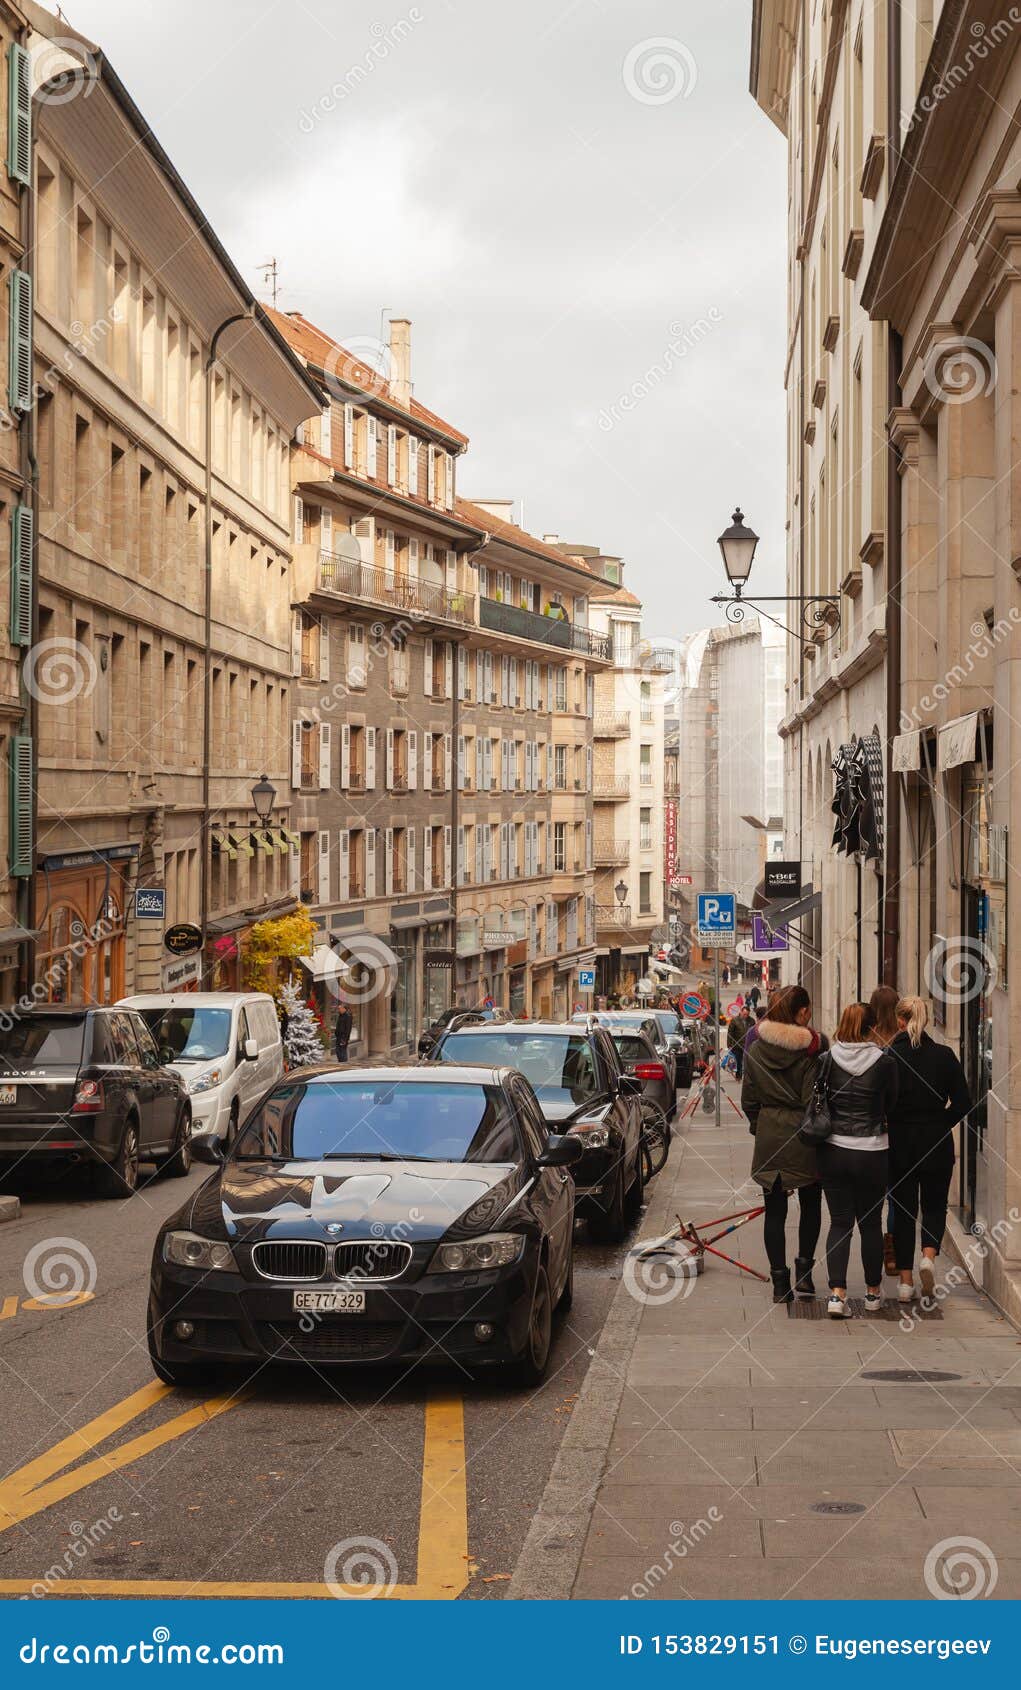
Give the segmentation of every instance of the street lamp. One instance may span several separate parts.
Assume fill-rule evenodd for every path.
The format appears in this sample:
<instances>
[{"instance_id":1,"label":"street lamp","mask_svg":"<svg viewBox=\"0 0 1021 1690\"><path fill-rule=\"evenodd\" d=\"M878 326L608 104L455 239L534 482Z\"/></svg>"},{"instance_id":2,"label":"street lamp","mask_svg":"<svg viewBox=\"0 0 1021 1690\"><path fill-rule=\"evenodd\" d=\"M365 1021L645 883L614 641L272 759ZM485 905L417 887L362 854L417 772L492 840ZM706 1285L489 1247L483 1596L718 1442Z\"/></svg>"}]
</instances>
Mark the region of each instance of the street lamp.
<instances>
[{"instance_id":1,"label":"street lamp","mask_svg":"<svg viewBox=\"0 0 1021 1690\"><path fill-rule=\"evenodd\" d=\"M744 588L748 581L758 542L758 536L745 522L741 508L734 511L731 525L719 536L718 542L728 580L733 590L732 594L720 594L712 596L711 603L724 606L726 619L735 625L744 621L748 605L792 638L806 638L820 636L825 640L831 639L840 627L840 594L784 595L760 595L754 601L744 598ZM767 603L798 605L803 630L800 634L760 607Z\"/></svg>"},{"instance_id":2,"label":"street lamp","mask_svg":"<svg viewBox=\"0 0 1021 1690\"><path fill-rule=\"evenodd\" d=\"M264 773L261 778L251 789L252 802L258 819L263 822L269 821L276 798L276 789Z\"/></svg>"},{"instance_id":3,"label":"street lamp","mask_svg":"<svg viewBox=\"0 0 1021 1690\"><path fill-rule=\"evenodd\" d=\"M619 880L614 889L619 905L623 907L627 898L628 892L628 886L622 879Z\"/></svg>"}]
</instances>

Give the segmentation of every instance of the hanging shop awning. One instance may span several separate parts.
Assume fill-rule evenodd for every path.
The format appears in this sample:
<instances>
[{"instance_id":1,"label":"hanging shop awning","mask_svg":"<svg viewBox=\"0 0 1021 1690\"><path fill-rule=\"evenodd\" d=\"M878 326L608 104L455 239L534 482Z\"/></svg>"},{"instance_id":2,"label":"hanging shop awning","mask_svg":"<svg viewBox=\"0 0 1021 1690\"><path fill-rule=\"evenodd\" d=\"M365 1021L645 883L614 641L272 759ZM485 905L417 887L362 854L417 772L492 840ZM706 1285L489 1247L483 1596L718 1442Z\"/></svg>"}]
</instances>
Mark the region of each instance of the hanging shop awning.
<instances>
[{"instance_id":1,"label":"hanging shop awning","mask_svg":"<svg viewBox=\"0 0 1021 1690\"><path fill-rule=\"evenodd\" d=\"M290 842L283 830L268 830L270 839L277 852L281 854L287 854L291 848Z\"/></svg>"},{"instance_id":2,"label":"hanging shop awning","mask_svg":"<svg viewBox=\"0 0 1021 1690\"><path fill-rule=\"evenodd\" d=\"M251 836L258 850L265 854L269 855L273 855L273 849L272 836L264 829L254 829Z\"/></svg>"},{"instance_id":3,"label":"hanging shop awning","mask_svg":"<svg viewBox=\"0 0 1021 1690\"><path fill-rule=\"evenodd\" d=\"M917 772L921 769L922 755L921 749L922 729L914 729L894 736L892 743L892 768L895 773Z\"/></svg>"},{"instance_id":4,"label":"hanging shop awning","mask_svg":"<svg viewBox=\"0 0 1021 1690\"><path fill-rule=\"evenodd\" d=\"M223 830L214 830L212 834L213 843L218 851L232 859L237 859L237 850L229 834Z\"/></svg>"},{"instance_id":5,"label":"hanging shop awning","mask_svg":"<svg viewBox=\"0 0 1021 1690\"><path fill-rule=\"evenodd\" d=\"M277 838L279 844L281 841L285 848L289 846L294 852L300 852L300 835L295 831L285 828L280 828L277 833Z\"/></svg>"},{"instance_id":6,"label":"hanging shop awning","mask_svg":"<svg viewBox=\"0 0 1021 1690\"><path fill-rule=\"evenodd\" d=\"M939 730L937 750L937 769L940 774L974 761L977 754L976 746L979 717L976 711L948 722Z\"/></svg>"},{"instance_id":7,"label":"hanging shop awning","mask_svg":"<svg viewBox=\"0 0 1021 1690\"><path fill-rule=\"evenodd\" d=\"M348 969L344 962L329 945L318 945L309 956L302 956L298 959L302 966L311 976L314 981L319 982L327 980L340 980L347 977Z\"/></svg>"},{"instance_id":8,"label":"hanging shop awning","mask_svg":"<svg viewBox=\"0 0 1021 1690\"><path fill-rule=\"evenodd\" d=\"M250 839L248 829L230 829L228 837L238 851L250 858L255 856L255 851Z\"/></svg>"}]
</instances>

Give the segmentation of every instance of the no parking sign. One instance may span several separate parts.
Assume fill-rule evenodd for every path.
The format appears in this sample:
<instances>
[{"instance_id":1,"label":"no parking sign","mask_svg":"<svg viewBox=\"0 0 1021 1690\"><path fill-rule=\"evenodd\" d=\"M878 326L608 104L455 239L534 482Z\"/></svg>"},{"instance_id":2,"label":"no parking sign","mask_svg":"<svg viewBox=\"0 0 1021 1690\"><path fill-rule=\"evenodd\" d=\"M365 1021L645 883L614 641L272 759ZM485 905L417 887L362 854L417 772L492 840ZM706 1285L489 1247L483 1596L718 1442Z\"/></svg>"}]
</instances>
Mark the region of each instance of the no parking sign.
<instances>
[{"instance_id":1,"label":"no parking sign","mask_svg":"<svg viewBox=\"0 0 1021 1690\"><path fill-rule=\"evenodd\" d=\"M703 1019L709 1015L711 1006L708 1001L701 993L692 992L685 995L682 1001L682 1012L688 1019Z\"/></svg>"}]
</instances>

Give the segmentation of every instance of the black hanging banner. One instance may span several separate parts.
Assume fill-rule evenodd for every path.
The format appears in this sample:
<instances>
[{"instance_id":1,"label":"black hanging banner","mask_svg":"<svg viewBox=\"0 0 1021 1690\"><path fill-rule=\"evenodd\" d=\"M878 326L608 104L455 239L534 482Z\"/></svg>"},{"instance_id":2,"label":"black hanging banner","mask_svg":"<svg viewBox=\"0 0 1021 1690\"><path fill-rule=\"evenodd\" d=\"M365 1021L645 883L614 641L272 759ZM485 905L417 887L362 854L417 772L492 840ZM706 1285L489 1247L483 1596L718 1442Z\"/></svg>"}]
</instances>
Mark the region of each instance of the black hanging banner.
<instances>
[{"instance_id":1,"label":"black hanging banner","mask_svg":"<svg viewBox=\"0 0 1021 1690\"><path fill-rule=\"evenodd\" d=\"M881 859L883 852L883 747L877 735L871 735L841 746L832 764L835 780L832 808L835 818L833 845L839 852L852 856L862 855L866 860Z\"/></svg>"}]
</instances>

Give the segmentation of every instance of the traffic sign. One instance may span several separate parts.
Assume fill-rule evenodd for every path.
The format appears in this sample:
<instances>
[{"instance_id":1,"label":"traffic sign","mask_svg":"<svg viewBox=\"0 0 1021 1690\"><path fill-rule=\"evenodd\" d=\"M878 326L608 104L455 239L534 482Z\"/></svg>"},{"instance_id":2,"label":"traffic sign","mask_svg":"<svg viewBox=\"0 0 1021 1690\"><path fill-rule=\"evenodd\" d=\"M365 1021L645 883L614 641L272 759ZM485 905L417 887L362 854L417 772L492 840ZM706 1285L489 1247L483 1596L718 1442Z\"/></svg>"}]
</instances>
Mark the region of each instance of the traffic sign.
<instances>
[{"instance_id":1,"label":"traffic sign","mask_svg":"<svg viewBox=\"0 0 1021 1690\"><path fill-rule=\"evenodd\" d=\"M727 1006L726 1013L728 1018L732 1018L738 1014L744 1007L744 997L739 995L737 999Z\"/></svg>"},{"instance_id":2,"label":"traffic sign","mask_svg":"<svg viewBox=\"0 0 1021 1690\"><path fill-rule=\"evenodd\" d=\"M697 909L697 937L702 947L726 947L733 943L736 936L736 897L733 893L706 892L698 894Z\"/></svg>"},{"instance_id":3,"label":"traffic sign","mask_svg":"<svg viewBox=\"0 0 1021 1690\"><path fill-rule=\"evenodd\" d=\"M701 993L692 992L685 995L682 1001L682 1014L689 1019L704 1019L709 1015L711 1006L708 1001Z\"/></svg>"},{"instance_id":4,"label":"traffic sign","mask_svg":"<svg viewBox=\"0 0 1021 1690\"><path fill-rule=\"evenodd\" d=\"M578 983L579 989L589 990L593 990L595 986L595 969L579 969L578 974Z\"/></svg>"}]
</instances>

